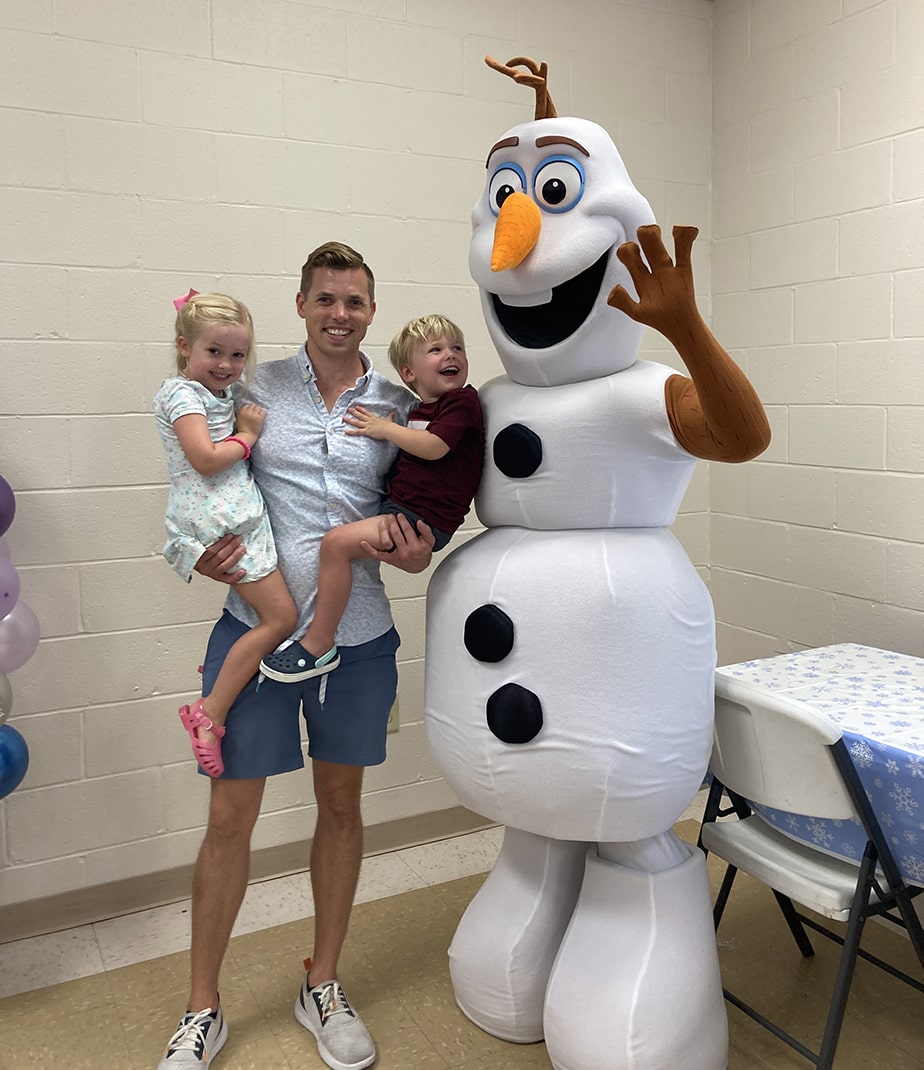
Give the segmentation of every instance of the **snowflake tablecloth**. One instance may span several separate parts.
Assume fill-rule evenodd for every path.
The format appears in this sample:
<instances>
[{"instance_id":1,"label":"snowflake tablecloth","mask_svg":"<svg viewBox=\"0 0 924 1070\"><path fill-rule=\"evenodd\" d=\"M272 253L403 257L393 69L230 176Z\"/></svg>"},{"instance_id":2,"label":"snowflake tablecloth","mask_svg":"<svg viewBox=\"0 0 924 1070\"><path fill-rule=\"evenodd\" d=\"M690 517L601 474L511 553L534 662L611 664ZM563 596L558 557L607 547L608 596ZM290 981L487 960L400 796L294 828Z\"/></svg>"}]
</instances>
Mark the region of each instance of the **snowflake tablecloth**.
<instances>
[{"instance_id":1,"label":"snowflake tablecloth","mask_svg":"<svg viewBox=\"0 0 924 1070\"><path fill-rule=\"evenodd\" d=\"M827 716L840 727L863 784L905 879L924 886L924 659L855 644L841 644L721 667L716 675L742 680L759 688L793 697ZM825 820L759 807L763 816L789 835L846 858L859 860L866 842L860 823Z\"/></svg>"}]
</instances>

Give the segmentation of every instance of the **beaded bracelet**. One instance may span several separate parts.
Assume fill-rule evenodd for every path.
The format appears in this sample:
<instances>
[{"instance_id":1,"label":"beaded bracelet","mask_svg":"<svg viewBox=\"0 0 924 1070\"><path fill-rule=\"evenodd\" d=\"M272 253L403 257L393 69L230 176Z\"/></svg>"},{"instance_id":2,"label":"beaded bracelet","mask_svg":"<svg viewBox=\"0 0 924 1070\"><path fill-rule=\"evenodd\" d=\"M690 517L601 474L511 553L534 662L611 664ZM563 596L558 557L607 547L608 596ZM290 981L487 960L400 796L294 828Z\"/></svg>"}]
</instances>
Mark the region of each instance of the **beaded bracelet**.
<instances>
[{"instance_id":1,"label":"beaded bracelet","mask_svg":"<svg viewBox=\"0 0 924 1070\"><path fill-rule=\"evenodd\" d=\"M227 437L224 441L232 441L238 443L244 450L243 460L248 460L251 454L251 449L247 442L241 438L235 435L232 435Z\"/></svg>"}]
</instances>

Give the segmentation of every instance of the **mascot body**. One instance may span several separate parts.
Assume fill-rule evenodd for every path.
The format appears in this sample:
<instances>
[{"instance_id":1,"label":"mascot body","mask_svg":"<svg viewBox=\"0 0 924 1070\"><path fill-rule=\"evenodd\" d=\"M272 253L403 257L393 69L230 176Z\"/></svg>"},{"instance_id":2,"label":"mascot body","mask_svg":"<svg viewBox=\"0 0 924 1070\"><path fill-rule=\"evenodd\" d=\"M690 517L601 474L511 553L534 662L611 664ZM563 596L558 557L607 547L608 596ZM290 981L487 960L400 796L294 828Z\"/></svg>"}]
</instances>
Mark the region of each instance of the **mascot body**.
<instances>
[{"instance_id":1,"label":"mascot body","mask_svg":"<svg viewBox=\"0 0 924 1070\"><path fill-rule=\"evenodd\" d=\"M676 265L664 249L649 206L633 185L608 134L587 120L557 117L545 90L545 71L521 56L498 70L537 87L537 119L508 130L489 151L487 189L474 209L470 264L493 342L508 373L480 389L486 419L487 461L476 505L486 531L441 563L428 590L426 717L428 741L440 767L464 805L507 826L499 860L460 923L449 952L457 1004L478 1026L499 1037L521 1043L544 1039L556 1070L721 1070L727 1062L727 1032L703 856L670 831L702 783L711 748L715 651L712 600L670 529L698 457L742 461L764 449L769 436L760 401L696 312L690 264L693 228L675 230ZM690 378L636 357L645 324L664 332L684 359Z\"/></svg>"}]
</instances>

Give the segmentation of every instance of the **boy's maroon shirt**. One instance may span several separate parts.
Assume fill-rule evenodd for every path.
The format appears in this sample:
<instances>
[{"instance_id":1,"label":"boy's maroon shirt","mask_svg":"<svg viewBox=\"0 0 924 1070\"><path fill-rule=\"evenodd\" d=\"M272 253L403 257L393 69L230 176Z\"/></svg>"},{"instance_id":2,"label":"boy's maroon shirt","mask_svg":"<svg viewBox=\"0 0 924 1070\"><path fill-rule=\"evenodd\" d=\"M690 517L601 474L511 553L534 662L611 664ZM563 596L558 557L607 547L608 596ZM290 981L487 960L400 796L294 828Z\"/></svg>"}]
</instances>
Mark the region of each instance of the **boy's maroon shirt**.
<instances>
[{"instance_id":1,"label":"boy's maroon shirt","mask_svg":"<svg viewBox=\"0 0 924 1070\"><path fill-rule=\"evenodd\" d=\"M418 404L408 414L408 426L427 424L426 429L440 438L449 446L449 453L437 460L424 460L400 451L388 491L389 499L420 515L430 525L447 534L452 534L461 524L471 505L479 484L484 460L484 429L481 405L475 387L466 386L446 393L434 402Z\"/></svg>"}]
</instances>

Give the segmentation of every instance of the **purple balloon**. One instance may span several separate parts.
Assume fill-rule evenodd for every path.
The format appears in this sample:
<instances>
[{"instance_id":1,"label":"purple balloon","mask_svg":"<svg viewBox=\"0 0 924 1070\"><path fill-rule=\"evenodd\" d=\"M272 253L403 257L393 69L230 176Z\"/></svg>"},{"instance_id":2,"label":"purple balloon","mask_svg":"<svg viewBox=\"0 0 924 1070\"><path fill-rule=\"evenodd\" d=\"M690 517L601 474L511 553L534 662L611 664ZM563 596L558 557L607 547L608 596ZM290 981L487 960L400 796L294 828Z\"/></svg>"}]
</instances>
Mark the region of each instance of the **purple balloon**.
<instances>
[{"instance_id":1,"label":"purple balloon","mask_svg":"<svg viewBox=\"0 0 924 1070\"><path fill-rule=\"evenodd\" d=\"M29 760L28 747L22 735L9 724L2 724L0 728L0 798L7 796L21 783L28 768Z\"/></svg>"},{"instance_id":2,"label":"purple balloon","mask_svg":"<svg viewBox=\"0 0 924 1070\"><path fill-rule=\"evenodd\" d=\"M0 535L4 534L10 526L13 520L16 508L14 494L12 489L7 481L0 475Z\"/></svg>"},{"instance_id":3,"label":"purple balloon","mask_svg":"<svg viewBox=\"0 0 924 1070\"><path fill-rule=\"evenodd\" d=\"M34 613L25 602L18 601L9 614L0 621L0 673L9 673L25 664L36 650L40 635L40 625Z\"/></svg>"},{"instance_id":4,"label":"purple balloon","mask_svg":"<svg viewBox=\"0 0 924 1070\"><path fill-rule=\"evenodd\" d=\"M0 620L6 617L14 607L19 599L20 589L20 581L17 571L9 559L0 556Z\"/></svg>"}]
</instances>

